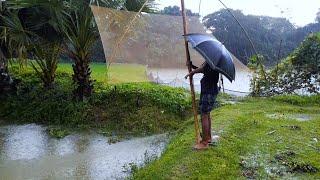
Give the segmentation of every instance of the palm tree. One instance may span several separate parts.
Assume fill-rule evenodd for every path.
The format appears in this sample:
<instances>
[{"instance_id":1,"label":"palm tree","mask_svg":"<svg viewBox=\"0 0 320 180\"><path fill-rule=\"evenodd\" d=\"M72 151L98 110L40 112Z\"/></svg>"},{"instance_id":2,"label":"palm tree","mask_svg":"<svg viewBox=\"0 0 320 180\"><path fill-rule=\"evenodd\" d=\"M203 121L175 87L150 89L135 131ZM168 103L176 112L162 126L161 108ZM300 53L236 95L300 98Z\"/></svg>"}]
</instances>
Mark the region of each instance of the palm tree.
<instances>
[{"instance_id":1,"label":"palm tree","mask_svg":"<svg viewBox=\"0 0 320 180\"><path fill-rule=\"evenodd\" d=\"M78 10L71 14L67 28L65 32L67 38L67 42L65 44L66 50L69 57L74 61L73 68L74 73L73 76L73 81L77 84L77 88L74 90L74 94L79 100L83 101L87 97L91 96L93 89L93 82L91 79L91 71L89 66L90 60L90 56L92 51L92 47L98 37L97 36L96 28L94 26L93 16L90 10L88 8L83 11Z\"/></svg>"},{"instance_id":2,"label":"palm tree","mask_svg":"<svg viewBox=\"0 0 320 180\"><path fill-rule=\"evenodd\" d=\"M55 78L58 62L61 50L60 45L59 43L51 43L47 44L39 44L35 45L33 49L34 59L36 63L31 62L31 64L37 75L39 76L43 83L44 88L49 89L53 88L53 85Z\"/></svg>"},{"instance_id":3,"label":"palm tree","mask_svg":"<svg viewBox=\"0 0 320 180\"><path fill-rule=\"evenodd\" d=\"M9 54L9 58L16 57L18 58L20 66L21 67L26 64L24 60L26 58L27 54L27 49L31 42L31 38L35 35L30 31L26 30L26 29L21 21L19 17L19 11L15 10L10 10L12 11L8 11L0 16L0 40L2 45L5 46L8 52L7 53ZM3 47L2 50L4 49Z\"/></svg>"},{"instance_id":4,"label":"palm tree","mask_svg":"<svg viewBox=\"0 0 320 180\"><path fill-rule=\"evenodd\" d=\"M43 82L45 88L51 88L54 81L58 60L60 53L60 47L63 41L65 26L71 7L67 1L63 0L16 0L14 1L6 1L5 5L5 9L1 9L3 12L0 18L0 39L2 54L10 54L9 58L18 57L18 59L26 61L27 54L33 54L35 58L35 63L31 62L31 64L35 71ZM4 53L9 49L11 51Z\"/></svg>"},{"instance_id":5,"label":"palm tree","mask_svg":"<svg viewBox=\"0 0 320 180\"><path fill-rule=\"evenodd\" d=\"M147 0L126 0L124 4L124 7L129 11L131 11L138 12L143 5ZM153 13L151 12L156 12L157 10L155 6L156 6L155 0L148 0L148 1L146 5L143 9L142 11L144 12Z\"/></svg>"}]
</instances>

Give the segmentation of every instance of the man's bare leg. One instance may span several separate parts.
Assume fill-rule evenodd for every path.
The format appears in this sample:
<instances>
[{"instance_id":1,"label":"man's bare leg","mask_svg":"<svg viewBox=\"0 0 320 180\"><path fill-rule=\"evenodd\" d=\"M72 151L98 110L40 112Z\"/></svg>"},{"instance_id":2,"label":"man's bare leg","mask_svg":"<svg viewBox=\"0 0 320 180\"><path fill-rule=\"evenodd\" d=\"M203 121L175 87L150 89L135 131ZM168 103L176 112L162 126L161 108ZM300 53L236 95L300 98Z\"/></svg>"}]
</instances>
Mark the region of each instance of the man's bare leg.
<instances>
[{"instance_id":1,"label":"man's bare leg","mask_svg":"<svg viewBox=\"0 0 320 180\"><path fill-rule=\"evenodd\" d=\"M208 129L209 129L208 132L208 142L211 143L212 141L212 129L211 122L212 124L212 119L210 115L210 112L209 114L209 118L208 116L209 120L209 124Z\"/></svg>"},{"instance_id":2,"label":"man's bare leg","mask_svg":"<svg viewBox=\"0 0 320 180\"><path fill-rule=\"evenodd\" d=\"M207 113L203 113L201 116L202 133L202 141L194 146L195 149L200 150L206 149L208 148L208 144L209 136L208 130L210 130L209 125L209 117L211 116Z\"/></svg>"}]
</instances>

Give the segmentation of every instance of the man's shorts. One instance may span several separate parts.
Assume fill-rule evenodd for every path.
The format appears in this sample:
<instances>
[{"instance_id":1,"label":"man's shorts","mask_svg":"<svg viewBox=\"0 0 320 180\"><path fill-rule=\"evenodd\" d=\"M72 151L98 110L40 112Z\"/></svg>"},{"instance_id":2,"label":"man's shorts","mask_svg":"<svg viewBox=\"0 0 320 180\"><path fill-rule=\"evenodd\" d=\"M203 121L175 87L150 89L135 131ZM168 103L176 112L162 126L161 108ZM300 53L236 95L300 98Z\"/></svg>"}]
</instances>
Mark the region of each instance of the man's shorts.
<instances>
[{"instance_id":1,"label":"man's shorts","mask_svg":"<svg viewBox=\"0 0 320 180\"><path fill-rule=\"evenodd\" d=\"M200 98L199 106L201 114L205 114L211 112L215 104L216 100L216 97L218 96L211 94L202 94L201 93Z\"/></svg>"}]
</instances>

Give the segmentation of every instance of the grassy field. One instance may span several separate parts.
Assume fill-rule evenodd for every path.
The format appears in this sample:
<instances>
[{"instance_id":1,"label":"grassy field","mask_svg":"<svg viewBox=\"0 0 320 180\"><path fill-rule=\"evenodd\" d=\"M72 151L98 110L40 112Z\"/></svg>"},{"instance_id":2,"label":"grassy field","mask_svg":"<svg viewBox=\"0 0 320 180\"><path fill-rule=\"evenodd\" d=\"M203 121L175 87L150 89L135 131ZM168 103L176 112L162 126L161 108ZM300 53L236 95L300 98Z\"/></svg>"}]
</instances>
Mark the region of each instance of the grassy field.
<instances>
[{"instance_id":1,"label":"grassy field","mask_svg":"<svg viewBox=\"0 0 320 180\"><path fill-rule=\"evenodd\" d=\"M135 179L241 179L251 178L260 179L279 178L320 179L320 113L319 102L315 101L312 104L298 99L274 98L274 100L268 99L249 99L242 101L235 105L226 105L215 110L212 115L213 121L213 130L222 137L216 147L210 147L207 151L197 152L191 149L194 143L194 134L192 120L183 126L168 146L167 149L161 158L139 170L134 175ZM303 116L310 117L310 121L299 121L291 118ZM291 104L286 102L294 102L296 105Z\"/></svg>"},{"instance_id":2,"label":"grassy field","mask_svg":"<svg viewBox=\"0 0 320 180\"><path fill-rule=\"evenodd\" d=\"M115 84L116 83L140 82L146 82L149 80L148 79L146 75L146 67L142 65L120 64L112 64L107 70L107 67L105 63L91 63L90 68L91 66L92 74L92 78L98 81L99 82ZM72 73L72 67L70 63L60 63L58 67L58 71L63 72L67 72ZM107 71L109 71L108 77L107 75Z\"/></svg>"}]
</instances>

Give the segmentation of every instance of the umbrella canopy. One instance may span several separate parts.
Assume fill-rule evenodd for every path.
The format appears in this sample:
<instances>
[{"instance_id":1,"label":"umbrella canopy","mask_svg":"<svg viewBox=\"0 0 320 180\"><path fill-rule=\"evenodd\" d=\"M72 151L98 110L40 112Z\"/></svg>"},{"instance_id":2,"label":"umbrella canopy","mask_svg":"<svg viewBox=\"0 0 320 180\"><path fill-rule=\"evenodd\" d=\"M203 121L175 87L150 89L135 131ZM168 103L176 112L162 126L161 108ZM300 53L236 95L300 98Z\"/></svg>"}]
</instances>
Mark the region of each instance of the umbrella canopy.
<instances>
[{"instance_id":1,"label":"umbrella canopy","mask_svg":"<svg viewBox=\"0 0 320 180\"><path fill-rule=\"evenodd\" d=\"M198 51L205 59L212 69L216 70L222 74L226 77L232 82L235 78L235 68L231 54L229 52L222 43L215 39L211 36L204 34L200 34L197 33L193 34L188 34L184 36L186 37L188 42L191 43L192 47Z\"/></svg>"}]
</instances>

